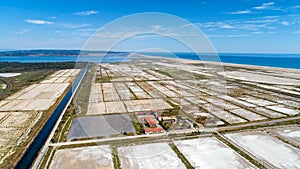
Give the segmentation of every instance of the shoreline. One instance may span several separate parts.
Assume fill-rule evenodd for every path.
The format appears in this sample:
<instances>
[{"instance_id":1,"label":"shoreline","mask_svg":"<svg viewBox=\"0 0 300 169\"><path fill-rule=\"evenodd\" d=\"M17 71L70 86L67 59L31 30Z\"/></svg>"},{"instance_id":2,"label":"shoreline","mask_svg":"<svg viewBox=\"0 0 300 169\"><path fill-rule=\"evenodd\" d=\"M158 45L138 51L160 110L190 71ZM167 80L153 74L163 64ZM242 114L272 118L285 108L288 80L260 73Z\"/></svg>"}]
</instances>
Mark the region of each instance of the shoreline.
<instances>
[{"instance_id":1,"label":"shoreline","mask_svg":"<svg viewBox=\"0 0 300 169\"><path fill-rule=\"evenodd\" d=\"M139 56L147 58L171 59L173 61L185 62L187 64L203 64L219 66L243 67L245 68L256 69L266 70L281 71L287 71L295 73L300 73L300 68L289 68L272 66L258 65L248 64L238 63L226 62L222 62L219 57L217 58L221 61L220 62L210 61L206 61L196 60L185 58L173 58L165 56L148 55L132 53L124 57L125 58L133 56L134 57ZM83 62L87 61L85 60L80 61L80 57L103 57L103 55L82 55L74 56L76 55L69 56L71 55L68 55L64 56L53 56L56 57L77 57L77 60L65 60L49 61L45 60L33 61L24 60L26 61L22 62L22 60L2 61L0 60L0 63L9 62L29 63L38 63L59 62ZM24 56L27 57L34 57L32 58L41 57L52 57L50 56ZM110 61L105 61L105 63L115 62L119 62L118 60L114 61L114 60ZM115 56L110 56L113 58ZM116 56L118 58L121 56ZM9 57L13 57L15 56L11 56ZM1 59L2 55L0 58ZM19 57L21 56L16 56Z\"/></svg>"},{"instance_id":2,"label":"shoreline","mask_svg":"<svg viewBox=\"0 0 300 169\"><path fill-rule=\"evenodd\" d=\"M264 66L257 65L243 64L233 63L223 62L205 61L188 59L180 58L174 58L159 56L144 55L140 54L134 54L137 55L148 58L153 58L153 59L157 58L170 60L174 61L181 62L188 64L206 64L226 66L235 67L240 67L254 69L268 70L277 71L288 71L294 73L300 73L300 69L294 68L284 68L280 67Z\"/></svg>"}]
</instances>

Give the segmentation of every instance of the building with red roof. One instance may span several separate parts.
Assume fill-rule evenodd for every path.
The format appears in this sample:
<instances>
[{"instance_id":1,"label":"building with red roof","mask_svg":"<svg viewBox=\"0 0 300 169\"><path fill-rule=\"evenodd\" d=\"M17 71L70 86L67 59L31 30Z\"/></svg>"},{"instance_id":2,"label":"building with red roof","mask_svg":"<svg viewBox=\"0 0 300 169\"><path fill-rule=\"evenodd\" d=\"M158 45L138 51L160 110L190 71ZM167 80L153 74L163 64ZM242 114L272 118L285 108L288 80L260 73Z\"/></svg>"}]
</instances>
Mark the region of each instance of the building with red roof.
<instances>
[{"instance_id":1,"label":"building with red roof","mask_svg":"<svg viewBox=\"0 0 300 169\"><path fill-rule=\"evenodd\" d=\"M151 116L147 116L145 119L146 123L150 126L149 127L153 128L156 127L156 123L152 117Z\"/></svg>"},{"instance_id":2,"label":"building with red roof","mask_svg":"<svg viewBox=\"0 0 300 169\"><path fill-rule=\"evenodd\" d=\"M149 128L145 129L145 134L158 133L162 132L165 130L161 127L158 127L154 128Z\"/></svg>"}]
</instances>

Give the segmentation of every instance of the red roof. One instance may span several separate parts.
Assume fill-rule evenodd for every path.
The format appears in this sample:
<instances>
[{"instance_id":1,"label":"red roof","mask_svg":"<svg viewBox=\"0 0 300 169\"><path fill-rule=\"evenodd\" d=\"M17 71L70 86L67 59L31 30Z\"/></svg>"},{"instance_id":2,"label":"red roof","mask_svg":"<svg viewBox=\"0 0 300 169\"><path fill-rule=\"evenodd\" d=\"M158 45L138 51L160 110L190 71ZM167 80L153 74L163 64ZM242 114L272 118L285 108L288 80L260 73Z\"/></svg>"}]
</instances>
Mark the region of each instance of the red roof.
<instances>
[{"instance_id":1,"label":"red roof","mask_svg":"<svg viewBox=\"0 0 300 169\"><path fill-rule=\"evenodd\" d=\"M135 112L136 115L141 115L145 113L142 112Z\"/></svg>"},{"instance_id":2,"label":"red roof","mask_svg":"<svg viewBox=\"0 0 300 169\"><path fill-rule=\"evenodd\" d=\"M163 131L163 128L159 127L155 128L149 128L145 129L145 131L146 133L151 132L156 132Z\"/></svg>"},{"instance_id":3,"label":"red roof","mask_svg":"<svg viewBox=\"0 0 300 169\"><path fill-rule=\"evenodd\" d=\"M150 116L149 117L148 115L145 119L146 121L149 125L153 125L157 123L154 121L153 120Z\"/></svg>"}]
</instances>

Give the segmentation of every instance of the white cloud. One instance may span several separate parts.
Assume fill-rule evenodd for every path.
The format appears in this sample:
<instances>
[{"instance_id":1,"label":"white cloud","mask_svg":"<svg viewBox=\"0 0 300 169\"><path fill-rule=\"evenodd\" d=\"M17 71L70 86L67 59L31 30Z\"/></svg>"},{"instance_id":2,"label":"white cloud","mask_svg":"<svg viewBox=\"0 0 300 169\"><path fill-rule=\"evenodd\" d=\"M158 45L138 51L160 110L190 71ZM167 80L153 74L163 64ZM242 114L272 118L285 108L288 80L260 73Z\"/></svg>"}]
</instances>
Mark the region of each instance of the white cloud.
<instances>
[{"instance_id":1,"label":"white cloud","mask_svg":"<svg viewBox=\"0 0 300 169\"><path fill-rule=\"evenodd\" d=\"M50 19L57 19L57 17L55 16L50 16L46 18Z\"/></svg>"},{"instance_id":2,"label":"white cloud","mask_svg":"<svg viewBox=\"0 0 300 169\"><path fill-rule=\"evenodd\" d=\"M267 2L269 3L264 3L260 6L253 7L252 9L257 10L275 10L282 11L286 12L286 10L284 10L280 7L274 6L275 3L273 2Z\"/></svg>"},{"instance_id":3,"label":"white cloud","mask_svg":"<svg viewBox=\"0 0 300 169\"><path fill-rule=\"evenodd\" d=\"M28 19L23 21L33 24L43 25L46 24L55 24L53 22L42 20L38 20Z\"/></svg>"},{"instance_id":4,"label":"white cloud","mask_svg":"<svg viewBox=\"0 0 300 169\"><path fill-rule=\"evenodd\" d=\"M197 30L195 33L194 27L190 28L191 27L186 27L189 25L182 25L182 27L178 27L159 25L152 25L139 29L141 28L131 28L123 29L119 31L112 30L110 31L103 31L101 30L95 34L93 36L98 37L104 39L108 39L121 38L135 36L134 38L136 39L157 38L159 37L157 36L177 37L194 37L198 35L197 32L198 34Z\"/></svg>"},{"instance_id":5,"label":"white cloud","mask_svg":"<svg viewBox=\"0 0 300 169\"><path fill-rule=\"evenodd\" d=\"M243 10L243 11L229 12L227 14L239 15L240 14L250 14L254 13L250 10Z\"/></svg>"},{"instance_id":6,"label":"white cloud","mask_svg":"<svg viewBox=\"0 0 300 169\"><path fill-rule=\"evenodd\" d=\"M215 34L213 35L206 35L209 37L213 37L211 38L216 37L216 38L221 37L226 37L230 38L241 37L247 37L251 35L247 34L227 34L229 35L221 34Z\"/></svg>"},{"instance_id":7,"label":"white cloud","mask_svg":"<svg viewBox=\"0 0 300 169\"><path fill-rule=\"evenodd\" d=\"M227 35L227 37L247 37L251 35L246 34L233 34L231 35Z\"/></svg>"},{"instance_id":8,"label":"white cloud","mask_svg":"<svg viewBox=\"0 0 300 169\"><path fill-rule=\"evenodd\" d=\"M290 24L290 23L286 21L283 21L279 23L285 26L289 26Z\"/></svg>"},{"instance_id":9,"label":"white cloud","mask_svg":"<svg viewBox=\"0 0 300 169\"><path fill-rule=\"evenodd\" d=\"M161 29L162 29L162 25L153 25L151 26L153 30L153 31L157 31Z\"/></svg>"},{"instance_id":10,"label":"white cloud","mask_svg":"<svg viewBox=\"0 0 300 169\"><path fill-rule=\"evenodd\" d=\"M254 23L250 24L242 24L242 23L237 27L240 29L255 31L257 31L263 29L276 29L276 28L271 26L267 24L252 24Z\"/></svg>"},{"instance_id":11,"label":"white cloud","mask_svg":"<svg viewBox=\"0 0 300 169\"><path fill-rule=\"evenodd\" d=\"M207 28L216 28L227 29L231 29L236 28L230 24L225 23L221 22L208 22L203 25Z\"/></svg>"},{"instance_id":12,"label":"white cloud","mask_svg":"<svg viewBox=\"0 0 300 169\"><path fill-rule=\"evenodd\" d=\"M278 19L264 19L262 20L254 20L246 21L246 23L274 23L278 22Z\"/></svg>"},{"instance_id":13,"label":"white cloud","mask_svg":"<svg viewBox=\"0 0 300 169\"><path fill-rule=\"evenodd\" d=\"M293 6L289 7L292 8L296 9L300 8L300 5L296 5L298 6Z\"/></svg>"},{"instance_id":14,"label":"white cloud","mask_svg":"<svg viewBox=\"0 0 300 169\"><path fill-rule=\"evenodd\" d=\"M235 27L228 24L224 24L220 25L220 28L227 29L231 29L235 28Z\"/></svg>"},{"instance_id":15,"label":"white cloud","mask_svg":"<svg viewBox=\"0 0 300 169\"><path fill-rule=\"evenodd\" d=\"M23 29L19 31L14 34L21 35L22 35L30 31L28 30L30 29Z\"/></svg>"},{"instance_id":16,"label":"white cloud","mask_svg":"<svg viewBox=\"0 0 300 169\"><path fill-rule=\"evenodd\" d=\"M92 36L98 29L87 28L83 28L81 29L77 29L71 33L74 35L76 35L81 37L88 36Z\"/></svg>"},{"instance_id":17,"label":"white cloud","mask_svg":"<svg viewBox=\"0 0 300 169\"><path fill-rule=\"evenodd\" d=\"M79 29L75 31L86 32L95 32L99 29L87 28L82 28L84 29Z\"/></svg>"},{"instance_id":18,"label":"white cloud","mask_svg":"<svg viewBox=\"0 0 300 169\"><path fill-rule=\"evenodd\" d=\"M243 14L252 14L256 13L255 10L273 10L286 11L281 8L273 5L276 3L272 2L267 2L269 3L263 3L263 4L259 6L253 7L251 9L243 10L232 12L227 12L226 14L240 15ZM297 6L293 6L296 7L297 9Z\"/></svg>"},{"instance_id":19,"label":"white cloud","mask_svg":"<svg viewBox=\"0 0 300 169\"><path fill-rule=\"evenodd\" d=\"M133 39L145 40L152 39L164 39L164 37L159 35L153 34L143 34L145 35L134 36Z\"/></svg>"},{"instance_id":20,"label":"white cloud","mask_svg":"<svg viewBox=\"0 0 300 169\"><path fill-rule=\"evenodd\" d=\"M97 14L98 12L99 11L89 10L91 11L85 11L73 13L75 14L73 15L86 16L94 14Z\"/></svg>"},{"instance_id":21,"label":"white cloud","mask_svg":"<svg viewBox=\"0 0 300 169\"><path fill-rule=\"evenodd\" d=\"M269 3L264 3L260 6L253 7L253 9L259 10L270 9L272 5L273 7L274 3L275 2L267 2Z\"/></svg>"},{"instance_id":22,"label":"white cloud","mask_svg":"<svg viewBox=\"0 0 300 169\"><path fill-rule=\"evenodd\" d=\"M209 34L205 36L210 37L224 37L225 35L216 34L212 34L212 35Z\"/></svg>"},{"instance_id":23,"label":"white cloud","mask_svg":"<svg viewBox=\"0 0 300 169\"><path fill-rule=\"evenodd\" d=\"M272 15L274 16L265 16L261 18L272 19L279 18L281 16Z\"/></svg>"},{"instance_id":24,"label":"white cloud","mask_svg":"<svg viewBox=\"0 0 300 169\"><path fill-rule=\"evenodd\" d=\"M261 34L265 33L260 31L257 31L253 32L253 34Z\"/></svg>"},{"instance_id":25,"label":"white cloud","mask_svg":"<svg viewBox=\"0 0 300 169\"><path fill-rule=\"evenodd\" d=\"M74 29L86 27L90 26L90 24L64 24L63 26L67 28L71 28Z\"/></svg>"},{"instance_id":26,"label":"white cloud","mask_svg":"<svg viewBox=\"0 0 300 169\"><path fill-rule=\"evenodd\" d=\"M296 31L291 33L297 34L300 34L300 30Z\"/></svg>"},{"instance_id":27,"label":"white cloud","mask_svg":"<svg viewBox=\"0 0 300 169\"><path fill-rule=\"evenodd\" d=\"M254 31L258 32L262 31L267 32L265 31L273 30L277 29L278 24L285 24L285 25L290 24L292 23L288 21L290 20L279 19L281 18L275 19L266 19L262 17L258 18L254 19L256 20L230 20L219 22L211 22L201 23L197 23L197 27L198 26L206 31L219 31L225 29L230 31L233 33L235 33L239 31ZM281 23L279 22L282 21L287 21L283 23Z\"/></svg>"}]
</instances>

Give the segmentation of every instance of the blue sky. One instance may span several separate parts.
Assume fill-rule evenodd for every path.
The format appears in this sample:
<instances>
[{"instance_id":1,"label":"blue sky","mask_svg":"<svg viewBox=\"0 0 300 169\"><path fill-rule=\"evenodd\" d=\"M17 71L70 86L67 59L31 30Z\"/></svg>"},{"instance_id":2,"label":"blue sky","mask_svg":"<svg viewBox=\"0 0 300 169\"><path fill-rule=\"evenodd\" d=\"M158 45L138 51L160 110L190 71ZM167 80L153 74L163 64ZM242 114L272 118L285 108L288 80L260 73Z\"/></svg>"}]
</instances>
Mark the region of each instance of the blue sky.
<instances>
[{"instance_id":1,"label":"blue sky","mask_svg":"<svg viewBox=\"0 0 300 169\"><path fill-rule=\"evenodd\" d=\"M81 49L90 36L100 27L118 18L131 14L142 12L161 12L171 14L183 18L199 27L210 40L218 52L243 52L266 53L300 53L300 0L233 0L229 1L213 0L190 0L184 1L180 0L108 0L53 0L49 1L35 0L2 0L0 3L0 18L1 22L0 33L0 49ZM138 40L139 45L148 45L152 43L160 44L163 49L166 42L162 37L160 41L154 38ZM183 50L175 44L171 50L178 51ZM131 42L128 46L128 50L135 49L131 47L138 42ZM126 50L126 45L119 49Z\"/></svg>"}]
</instances>

